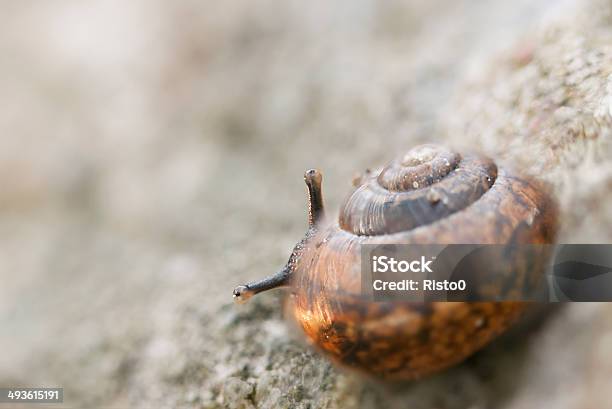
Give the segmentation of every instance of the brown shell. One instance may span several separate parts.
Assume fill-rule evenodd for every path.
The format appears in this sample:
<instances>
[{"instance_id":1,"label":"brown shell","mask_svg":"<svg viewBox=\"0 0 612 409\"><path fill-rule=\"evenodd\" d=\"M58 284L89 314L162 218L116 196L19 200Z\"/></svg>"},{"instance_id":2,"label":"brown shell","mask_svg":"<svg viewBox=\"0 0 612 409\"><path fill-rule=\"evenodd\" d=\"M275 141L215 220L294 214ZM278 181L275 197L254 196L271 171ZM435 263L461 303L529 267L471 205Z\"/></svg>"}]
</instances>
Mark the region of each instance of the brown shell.
<instances>
[{"instance_id":1,"label":"brown shell","mask_svg":"<svg viewBox=\"0 0 612 409\"><path fill-rule=\"evenodd\" d=\"M339 222L321 229L305 250L299 261L299 272L293 279L294 296L290 302L291 314L313 344L336 362L384 379L414 379L449 366L463 360L502 332L515 321L529 304L518 302L454 302L407 303L389 302L368 303L361 297L360 254L361 245L368 243L419 244L468 244L549 243L554 241L556 230L556 209L551 199L539 185L497 168L489 159L473 155L462 156L436 146L426 145L414 149L378 172L366 175L351 194L340 211ZM529 272L508 271L511 279L524 280Z\"/></svg>"}]
</instances>

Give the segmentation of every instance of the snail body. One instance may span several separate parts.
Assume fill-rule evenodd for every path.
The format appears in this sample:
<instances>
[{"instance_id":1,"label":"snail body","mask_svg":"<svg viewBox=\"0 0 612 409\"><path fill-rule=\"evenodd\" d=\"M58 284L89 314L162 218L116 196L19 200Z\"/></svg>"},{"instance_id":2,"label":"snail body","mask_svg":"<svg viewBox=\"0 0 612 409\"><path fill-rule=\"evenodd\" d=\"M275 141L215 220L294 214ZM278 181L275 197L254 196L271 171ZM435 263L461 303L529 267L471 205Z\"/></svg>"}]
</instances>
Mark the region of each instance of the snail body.
<instances>
[{"instance_id":1,"label":"snail body","mask_svg":"<svg viewBox=\"0 0 612 409\"><path fill-rule=\"evenodd\" d=\"M337 363L383 379L404 380L418 378L462 361L501 333L520 317L529 304L517 301L491 302L373 302L362 295L361 268L361 248L367 244L524 244L553 242L556 234L556 210L551 198L533 182L513 175L498 167L490 159L477 155L462 155L437 145L420 145L378 170L367 173L354 181L354 188L341 207L337 223L325 223L321 187L321 174L316 170L307 171L305 178L309 193L309 228L305 237L295 248L286 266L271 278L237 287L233 296L240 302L261 291L282 286L291 286L294 296L289 302L289 312L312 344ZM536 271L518 269L505 272L504 281L522 285Z\"/></svg>"}]
</instances>

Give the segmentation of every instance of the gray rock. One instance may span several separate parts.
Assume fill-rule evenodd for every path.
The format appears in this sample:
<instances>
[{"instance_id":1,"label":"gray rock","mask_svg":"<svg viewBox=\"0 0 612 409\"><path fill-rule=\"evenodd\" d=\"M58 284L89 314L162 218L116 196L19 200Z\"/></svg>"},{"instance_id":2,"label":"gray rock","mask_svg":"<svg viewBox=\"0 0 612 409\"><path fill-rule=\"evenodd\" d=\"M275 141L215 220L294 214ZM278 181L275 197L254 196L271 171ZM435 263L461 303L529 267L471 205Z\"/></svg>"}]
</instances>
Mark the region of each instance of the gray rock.
<instances>
[{"instance_id":1,"label":"gray rock","mask_svg":"<svg viewBox=\"0 0 612 409\"><path fill-rule=\"evenodd\" d=\"M0 215L0 326L7 335L0 337L0 385L64 386L66 407L221 408L457 408L606 407L612 367L612 307L606 304L565 305L527 323L460 365L421 381L394 385L381 384L335 368L305 344L299 332L283 320L282 293L261 295L244 307L231 304L233 286L269 273L281 266L306 227L302 171L315 165L324 170L328 209L337 209L355 172L388 161L394 152L424 141L476 146L512 165L542 176L554 186L562 206L563 240L610 242L612 233L610 138L610 4L599 0L558 2L548 1L355 1L295 3L278 1L233 0L229 2L97 1L78 4L66 0L47 4L16 3L0 16L0 43L7 57L0 62L6 103L0 113L0 201L3 211Z\"/></svg>"}]
</instances>

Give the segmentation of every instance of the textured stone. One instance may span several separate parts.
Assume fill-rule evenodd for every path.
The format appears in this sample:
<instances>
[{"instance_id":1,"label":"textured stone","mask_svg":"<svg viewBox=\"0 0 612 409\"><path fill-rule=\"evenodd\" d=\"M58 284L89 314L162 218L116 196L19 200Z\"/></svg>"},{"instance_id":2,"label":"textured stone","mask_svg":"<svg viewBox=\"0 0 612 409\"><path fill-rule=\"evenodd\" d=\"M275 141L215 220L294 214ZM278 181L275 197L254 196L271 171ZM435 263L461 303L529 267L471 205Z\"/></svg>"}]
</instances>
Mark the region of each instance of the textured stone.
<instances>
[{"instance_id":1,"label":"textured stone","mask_svg":"<svg viewBox=\"0 0 612 409\"><path fill-rule=\"evenodd\" d=\"M575 1L388 1L287 2L274 0L214 2L144 0L76 2L65 0L46 3L17 2L0 16L0 44L6 57L0 63L5 101L0 112L0 253L0 326L6 336L0 337L0 385L63 385L67 407L214 408L459 408L606 407L612 370L612 307L606 304L566 305L545 313L454 368L418 382L386 386L339 371L304 345L300 334L283 321L281 293L260 296L241 308L230 303L232 286L277 270L306 227L303 170L316 166L323 170L328 209L337 209L355 172L378 165L419 142L476 146L510 164L541 175L554 185L563 211L563 240L609 242L612 234L610 136L612 18L609 1Z\"/></svg>"}]
</instances>

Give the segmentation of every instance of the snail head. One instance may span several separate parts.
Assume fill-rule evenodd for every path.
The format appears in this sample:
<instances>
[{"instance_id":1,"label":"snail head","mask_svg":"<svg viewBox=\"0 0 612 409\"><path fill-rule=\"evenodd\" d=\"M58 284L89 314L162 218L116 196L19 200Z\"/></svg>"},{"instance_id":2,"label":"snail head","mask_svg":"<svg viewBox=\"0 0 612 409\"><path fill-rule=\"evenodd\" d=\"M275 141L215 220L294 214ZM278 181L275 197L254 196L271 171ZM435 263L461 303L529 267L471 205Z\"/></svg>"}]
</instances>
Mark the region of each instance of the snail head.
<instances>
[{"instance_id":1,"label":"snail head","mask_svg":"<svg viewBox=\"0 0 612 409\"><path fill-rule=\"evenodd\" d=\"M277 288L286 287L290 285L292 277L297 267L300 258L310 238L314 235L318 226L324 217L324 209L322 193L322 175L320 171L316 169L311 169L305 172L304 177L308 192L308 229L304 237L294 248L285 266L276 273L266 278L235 287L233 291L233 297L236 303L244 303L257 293Z\"/></svg>"}]
</instances>

